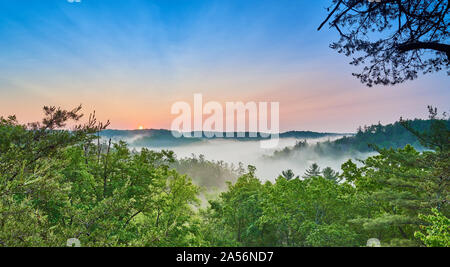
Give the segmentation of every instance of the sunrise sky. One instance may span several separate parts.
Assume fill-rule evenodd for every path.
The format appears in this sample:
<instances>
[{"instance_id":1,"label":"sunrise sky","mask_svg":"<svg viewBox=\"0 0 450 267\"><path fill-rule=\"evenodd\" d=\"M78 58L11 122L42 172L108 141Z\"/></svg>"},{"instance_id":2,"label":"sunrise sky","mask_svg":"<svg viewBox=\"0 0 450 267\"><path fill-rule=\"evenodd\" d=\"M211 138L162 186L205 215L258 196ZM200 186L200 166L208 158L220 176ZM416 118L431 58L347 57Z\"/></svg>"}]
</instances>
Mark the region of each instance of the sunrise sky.
<instances>
[{"instance_id":1,"label":"sunrise sky","mask_svg":"<svg viewBox=\"0 0 450 267\"><path fill-rule=\"evenodd\" d=\"M205 101L280 101L281 130L302 130L352 132L360 125L392 122L401 117L426 117L426 106L432 104L444 111L449 110L450 94L447 73L420 76L418 80L393 87L366 87L350 75L359 70L348 64L350 59L338 54L327 46L338 37L335 32L326 28L319 33L315 30L327 14L326 9L332 0L244 0L157 0L84 0L80 3L70 3L66 0L0 0L0 116L16 114L22 123L41 119L41 106L54 105L70 108L83 103L85 114L95 110L101 120L111 119L111 129L134 129L140 126L147 128L169 128L174 116L170 114L171 105L176 101L192 102L194 93L202 93Z\"/></svg>"}]
</instances>

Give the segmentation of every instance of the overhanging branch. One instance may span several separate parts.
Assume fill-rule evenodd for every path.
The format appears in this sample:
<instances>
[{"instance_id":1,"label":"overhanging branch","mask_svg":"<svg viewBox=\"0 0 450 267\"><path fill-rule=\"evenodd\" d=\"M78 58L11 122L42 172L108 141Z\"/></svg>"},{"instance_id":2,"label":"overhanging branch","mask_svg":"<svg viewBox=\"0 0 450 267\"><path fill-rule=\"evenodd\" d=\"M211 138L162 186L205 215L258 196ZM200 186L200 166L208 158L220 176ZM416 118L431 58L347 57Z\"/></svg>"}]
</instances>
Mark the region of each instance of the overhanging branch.
<instances>
[{"instance_id":1,"label":"overhanging branch","mask_svg":"<svg viewBox=\"0 0 450 267\"><path fill-rule=\"evenodd\" d=\"M412 42L414 43L401 44L397 46L397 49L402 52L405 52L414 50L425 49L429 49L446 53L448 59L450 60L450 45L433 42Z\"/></svg>"}]
</instances>

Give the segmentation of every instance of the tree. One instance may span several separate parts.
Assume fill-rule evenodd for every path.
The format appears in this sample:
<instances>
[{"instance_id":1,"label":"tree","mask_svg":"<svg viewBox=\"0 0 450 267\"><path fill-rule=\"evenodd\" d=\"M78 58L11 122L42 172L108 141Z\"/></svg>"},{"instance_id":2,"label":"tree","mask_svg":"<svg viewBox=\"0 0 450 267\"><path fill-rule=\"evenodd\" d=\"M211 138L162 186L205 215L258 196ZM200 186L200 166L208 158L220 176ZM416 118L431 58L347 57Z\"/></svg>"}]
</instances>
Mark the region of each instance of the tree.
<instances>
[{"instance_id":1,"label":"tree","mask_svg":"<svg viewBox=\"0 0 450 267\"><path fill-rule=\"evenodd\" d=\"M353 231L347 226L336 224L331 224L329 225L316 225L312 230L307 237L306 242L307 246L318 247L334 247L357 246L358 243L357 238L357 234Z\"/></svg>"},{"instance_id":2,"label":"tree","mask_svg":"<svg viewBox=\"0 0 450 267\"><path fill-rule=\"evenodd\" d=\"M261 229L258 226L258 221L261 215L262 211L263 186L260 181L255 175L256 168L252 166L248 166L248 172L240 177L235 184L228 183L228 191L221 193L218 200L210 201L210 207L205 215L206 219L210 223L205 226L208 234L207 240L215 245L230 245L255 246L260 244L263 237Z\"/></svg>"},{"instance_id":3,"label":"tree","mask_svg":"<svg viewBox=\"0 0 450 267\"><path fill-rule=\"evenodd\" d=\"M449 132L444 119L437 119L435 109L430 109L432 120L429 130L419 133L406 122L402 123L416 134L424 146L431 150L419 152L409 145L402 149L383 149L373 146L380 154L363 160L364 165L359 168L350 161L342 166L344 172L343 176L347 182L353 184L360 193L365 192L372 201L378 207L379 211L357 219L353 221L361 225L366 229L375 231L383 241L392 245L419 245L413 234L418 231L424 217L418 214L428 214L431 209L435 209L446 216L450 213L450 208L448 204L450 176L450 165L448 139Z\"/></svg>"},{"instance_id":4,"label":"tree","mask_svg":"<svg viewBox=\"0 0 450 267\"><path fill-rule=\"evenodd\" d=\"M321 171L319 166L315 163L314 163L305 171L305 175L303 177L304 179L313 178L311 177L316 177L320 176L322 172Z\"/></svg>"},{"instance_id":5,"label":"tree","mask_svg":"<svg viewBox=\"0 0 450 267\"><path fill-rule=\"evenodd\" d=\"M400 122L402 126L416 137L424 147L440 152L450 151L450 130L448 130L450 119L447 113L443 113L441 118L438 117L438 113L437 109L432 106L428 106L429 118L431 122L429 129L423 130L422 131L415 129L409 120L404 121L401 117Z\"/></svg>"},{"instance_id":6,"label":"tree","mask_svg":"<svg viewBox=\"0 0 450 267\"><path fill-rule=\"evenodd\" d=\"M62 128L71 120L78 121L82 116L79 112L81 108L67 111L52 107L44 109L45 117L42 123L35 123L28 125L20 125L14 116L0 119L0 246L64 246L68 238L78 238L83 246L189 246L201 244L197 218L194 207L200 203L197 197L199 190L186 175L181 175L169 167L175 159L173 152L165 151L157 152L143 149L139 152L132 152L124 142L102 144L95 133L108 125L98 123L92 115L87 124L77 126L71 131Z\"/></svg>"},{"instance_id":7,"label":"tree","mask_svg":"<svg viewBox=\"0 0 450 267\"><path fill-rule=\"evenodd\" d=\"M353 74L363 83L369 86L375 84L392 85L417 78L419 72L427 73L449 69L450 49L448 42L450 17L449 9L450 5L448 0L386 0L380 1L354 0L333 0L329 9L330 13L318 28L319 31L325 24L329 23L330 28L335 28L340 36L339 41L332 43L330 47L347 56L355 56L351 64L356 66L365 65L360 73Z\"/></svg>"},{"instance_id":8,"label":"tree","mask_svg":"<svg viewBox=\"0 0 450 267\"><path fill-rule=\"evenodd\" d=\"M178 159L170 166L175 168L179 173L189 175L187 176L192 177L194 183L210 191L214 191L218 189L226 189L226 181L230 181L235 182L240 175L242 174L240 168L243 166L237 166L237 167L232 164L225 163L222 161L213 161L204 159L201 161L195 157L183 158Z\"/></svg>"},{"instance_id":9,"label":"tree","mask_svg":"<svg viewBox=\"0 0 450 267\"><path fill-rule=\"evenodd\" d=\"M297 179L291 181L281 178L277 179L275 183L265 183L263 198L261 205L263 211L258 221L259 226L264 237L263 246L361 246L365 241L361 232L361 227L349 225L348 220L367 210L363 204L356 198L355 191L351 186L336 183L321 177L313 177L305 180Z\"/></svg>"},{"instance_id":10,"label":"tree","mask_svg":"<svg viewBox=\"0 0 450 267\"><path fill-rule=\"evenodd\" d=\"M44 107L45 118L41 122L37 122L26 125L20 125L14 115L7 118L0 117L0 244L7 246L28 246L60 244L65 240L61 233L62 229L57 222L62 218L68 198L67 193L69 189L69 184L62 182L61 169L68 163L64 152L70 147L83 146L91 142L95 138L92 134L106 127L109 123L104 124L96 122L95 115L91 115L87 124L76 125L72 131L62 130L70 120L76 123L84 116L80 112L81 106L69 111L54 107Z\"/></svg>"},{"instance_id":11,"label":"tree","mask_svg":"<svg viewBox=\"0 0 450 267\"><path fill-rule=\"evenodd\" d=\"M324 178L329 180L337 182L339 177L339 173L335 171L331 168L329 167L327 167L323 169L322 174Z\"/></svg>"},{"instance_id":12,"label":"tree","mask_svg":"<svg viewBox=\"0 0 450 267\"><path fill-rule=\"evenodd\" d=\"M450 247L450 219L441 213L437 209L433 209L431 215L420 215L418 216L428 224L421 226L425 233L417 231L414 235L421 240L427 247Z\"/></svg>"},{"instance_id":13,"label":"tree","mask_svg":"<svg viewBox=\"0 0 450 267\"><path fill-rule=\"evenodd\" d=\"M294 172L290 169L289 170L283 171L282 172L282 177L289 181L290 180L294 179L294 177L297 178L299 178L299 176L295 176Z\"/></svg>"},{"instance_id":14,"label":"tree","mask_svg":"<svg viewBox=\"0 0 450 267\"><path fill-rule=\"evenodd\" d=\"M412 245L449 246L449 197L450 167L448 119L437 117L437 110L430 107L430 123L425 127L406 121L401 122L429 149L419 152L409 145L400 149L374 147L380 154L366 159L358 166L351 161L342 166L342 176L327 166L322 172L317 164L312 164L305 174L305 179L296 179L292 170L287 170L273 183L268 181L263 184L255 175L256 169L252 166L234 182L227 181L228 188L201 210L198 196L201 189L192 183L190 178L179 173L173 166L197 169L190 174L218 178L228 170L231 174L237 170L220 161L214 162L196 158L185 159L177 163L173 151L130 150L125 142L100 141L96 132L105 127L91 116L88 122L70 131L63 128L71 120L78 121L81 117L79 108L69 111L46 107L44 122L27 125L20 125L14 116L0 119L0 246L64 246L68 238L78 238L83 246L363 246L369 237L376 237L388 245ZM364 134L386 132L379 126L365 127Z\"/></svg>"}]
</instances>

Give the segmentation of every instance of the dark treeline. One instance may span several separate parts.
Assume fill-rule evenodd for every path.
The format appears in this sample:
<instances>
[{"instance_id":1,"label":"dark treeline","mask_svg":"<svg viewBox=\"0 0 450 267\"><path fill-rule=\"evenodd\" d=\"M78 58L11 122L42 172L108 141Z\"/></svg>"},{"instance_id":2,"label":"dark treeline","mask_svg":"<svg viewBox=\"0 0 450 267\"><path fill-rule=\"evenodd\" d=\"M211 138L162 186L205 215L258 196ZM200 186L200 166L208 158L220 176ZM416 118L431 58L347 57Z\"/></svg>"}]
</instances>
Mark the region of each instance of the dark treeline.
<instances>
[{"instance_id":1,"label":"dark treeline","mask_svg":"<svg viewBox=\"0 0 450 267\"><path fill-rule=\"evenodd\" d=\"M369 126L359 127L356 135L349 136L345 136L337 140L321 142L317 144L309 144L305 141L298 141L294 147L287 147L281 150L275 151L272 158L276 158L291 157L296 153L306 149L313 151L319 155L326 157L326 156L351 155L358 152L362 153L375 151L374 146L381 148L392 148L396 149L405 147L408 144L421 151L426 149L421 143L418 137L405 127L401 121L386 125L377 124ZM432 120L415 119L408 121L411 128L419 132L423 132L430 128ZM447 118L446 123L447 127L450 127L450 122Z\"/></svg>"},{"instance_id":2,"label":"dark treeline","mask_svg":"<svg viewBox=\"0 0 450 267\"><path fill-rule=\"evenodd\" d=\"M125 142L102 142L97 133L107 127L91 116L86 124L81 124L71 131L62 130L68 121L81 119L80 108L69 111L46 107L43 122L21 125L14 116L0 119L0 246L65 246L68 238L78 238L83 246L365 246L368 238L378 238L383 246L450 246L449 197L450 149L448 121L437 117L436 111L431 110L431 118L424 129L416 129L413 122L402 121L402 125L416 137L425 150L417 151L411 144L399 149L374 147L378 153L357 164L349 159L339 171L314 165L303 175L286 170L273 182L262 182L256 176L254 167L232 166L199 158L177 159L172 151L131 150ZM203 208L200 204L202 187L219 185L226 182L226 188ZM221 180L210 183L208 177ZM235 181L225 181L230 174Z\"/></svg>"},{"instance_id":3,"label":"dark treeline","mask_svg":"<svg viewBox=\"0 0 450 267\"><path fill-rule=\"evenodd\" d=\"M179 139L173 136L172 131L164 129L125 130L113 130L107 129L102 131L98 134L103 138L117 140L126 140L130 146L143 147L171 147L185 145L212 139L234 140L243 141L255 141L269 139L270 135L258 133L241 132L227 133L221 133L223 137L216 137L217 132L191 132L189 137L181 136ZM337 136L341 136L343 134L331 133L324 133L308 131L290 131L288 132L280 133L279 138L303 138L310 139ZM195 137L198 134L203 137ZM227 137L228 134L233 137Z\"/></svg>"}]
</instances>

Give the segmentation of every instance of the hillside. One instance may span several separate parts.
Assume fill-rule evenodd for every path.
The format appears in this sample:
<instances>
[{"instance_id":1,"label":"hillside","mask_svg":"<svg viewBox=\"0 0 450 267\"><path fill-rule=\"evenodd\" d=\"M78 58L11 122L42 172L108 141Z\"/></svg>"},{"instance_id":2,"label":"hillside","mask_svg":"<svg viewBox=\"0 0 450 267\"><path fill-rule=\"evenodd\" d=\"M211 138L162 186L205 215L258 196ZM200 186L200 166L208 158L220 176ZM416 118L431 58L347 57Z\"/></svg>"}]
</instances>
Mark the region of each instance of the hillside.
<instances>
[{"instance_id":1,"label":"hillside","mask_svg":"<svg viewBox=\"0 0 450 267\"><path fill-rule=\"evenodd\" d=\"M300 141L293 147L289 147L274 152L273 157L288 157L297 152L304 149L311 149L318 154L327 155L339 155L344 153L348 154L360 152L371 152L374 150L368 145L375 145L381 148L402 148L409 144L419 150L423 150L424 148L416 137L403 126L399 121L392 124L382 125L379 123L375 125L361 127L357 130L357 134L352 136L345 136L339 139L332 141L327 141L312 145L307 143L306 141ZM419 132L423 132L429 129L432 120L415 119L410 121L411 127ZM450 121L447 120L447 125L450 126Z\"/></svg>"},{"instance_id":2,"label":"hillside","mask_svg":"<svg viewBox=\"0 0 450 267\"><path fill-rule=\"evenodd\" d=\"M199 138L193 137L183 137L177 138L173 136L171 130L161 129L147 129L143 130L104 130L99 135L104 138L110 138L116 141L121 140L126 141L130 146L149 147L169 147L185 145L202 141L210 138L203 137ZM309 139L320 138L330 136L338 136L343 135L338 133L324 133L308 131L288 131L280 134L280 138L286 138ZM225 132L223 138L213 137L210 139L229 139L241 141L255 141L264 139L259 132L256 137L250 137L249 131L245 133L243 133L244 137L238 137L238 133L234 133L233 137L227 137ZM192 132L190 136L194 136L194 132Z\"/></svg>"}]
</instances>

